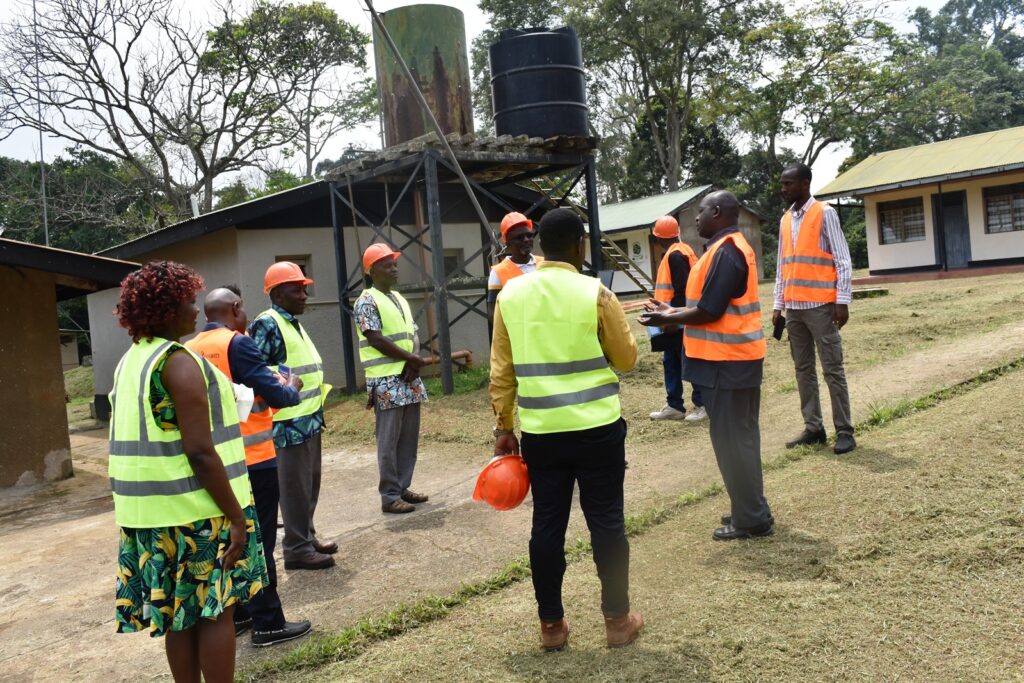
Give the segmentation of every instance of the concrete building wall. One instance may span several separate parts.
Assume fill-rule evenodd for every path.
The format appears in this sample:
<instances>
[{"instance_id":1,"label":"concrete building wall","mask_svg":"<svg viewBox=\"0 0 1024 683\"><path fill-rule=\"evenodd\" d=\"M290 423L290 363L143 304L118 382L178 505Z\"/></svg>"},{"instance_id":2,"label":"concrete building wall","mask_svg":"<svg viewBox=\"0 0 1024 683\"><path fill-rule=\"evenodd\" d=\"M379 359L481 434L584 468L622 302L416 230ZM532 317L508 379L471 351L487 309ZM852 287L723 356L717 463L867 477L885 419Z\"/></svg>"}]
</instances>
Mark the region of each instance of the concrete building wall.
<instances>
[{"instance_id":1,"label":"concrete building wall","mask_svg":"<svg viewBox=\"0 0 1024 683\"><path fill-rule=\"evenodd\" d=\"M61 333L59 339L62 367L65 371L79 366L77 335Z\"/></svg>"},{"instance_id":2,"label":"concrete building wall","mask_svg":"<svg viewBox=\"0 0 1024 683\"><path fill-rule=\"evenodd\" d=\"M72 475L72 470L65 402L60 398L65 396L59 338L54 276L29 269L0 268L0 289L5 293L0 302L0 325L4 331L0 338L0 402L0 456L0 486L23 485L66 478Z\"/></svg>"},{"instance_id":3,"label":"concrete building wall","mask_svg":"<svg viewBox=\"0 0 1024 683\"><path fill-rule=\"evenodd\" d=\"M871 271L909 268L937 265L935 222L931 198L940 191L937 184L901 190L876 193L864 196L869 265ZM1024 173L1009 173L954 182L943 183L941 189L944 194L964 191L966 196L972 263L994 260L1024 257L1024 231L997 233L986 233L984 188L1024 183ZM878 207L879 203L916 197L922 198L925 223L925 239L920 241L883 245L880 241Z\"/></svg>"},{"instance_id":4,"label":"concrete building wall","mask_svg":"<svg viewBox=\"0 0 1024 683\"><path fill-rule=\"evenodd\" d=\"M120 291L116 288L88 295L88 304L93 350L94 380L94 413L98 418L105 419L107 415L106 396L112 388L114 368L131 343L131 339L126 330L120 326L112 312L116 306ZM195 269L205 280L207 290L225 284L241 282L237 245L237 232L233 227L185 242L180 243L131 258L143 264L153 260L170 260L186 264ZM203 294L201 291L196 302L200 310L197 326L199 330L205 323L203 312Z\"/></svg>"}]
</instances>

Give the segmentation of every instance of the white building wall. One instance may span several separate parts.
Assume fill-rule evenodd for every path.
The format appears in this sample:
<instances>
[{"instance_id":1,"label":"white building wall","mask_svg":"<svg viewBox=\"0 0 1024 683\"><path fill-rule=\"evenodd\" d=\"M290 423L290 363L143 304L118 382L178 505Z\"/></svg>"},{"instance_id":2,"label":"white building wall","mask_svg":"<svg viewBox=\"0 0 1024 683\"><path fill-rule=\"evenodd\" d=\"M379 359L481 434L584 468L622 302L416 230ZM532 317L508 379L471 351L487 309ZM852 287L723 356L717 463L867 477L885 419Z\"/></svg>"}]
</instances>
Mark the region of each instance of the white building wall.
<instances>
[{"instance_id":1,"label":"white building wall","mask_svg":"<svg viewBox=\"0 0 1024 683\"><path fill-rule=\"evenodd\" d=\"M650 232L647 228L635 230L607 234L606 238L614 242L627 240L627 247L625 251L636 267L630 269L641 282L645 282L643 275L652 280L658 264L651 265ZM611 275L610 288L615 294L626 293L637 293L639 289L634 281L623 272L613 271ZM634 272L642 269L642 274Z\"/></svg>"},{"instance_id":2,"label":"white building wall","mask_svg":"<svg viewBox=\"0 0 1024 683\"><path fill-rule=\"evenodd\" d=\"M935 231L931 197L940 190L937 184L913 188L873 194L865 196L865 217L870 271L935 265ZM971 244L971 264L979 264L984 261L1024 257L1024 231L1000 233L985 233L985 221L984 188L1020 183L1024 183L1024 173L1010 173L944 183L941 188L943 193L965 192ZM886 245L880 244L878 220L878 203L921 196L923 202L925 218L925 240L914 242Z\"/></svg>"},{"instance_id":3,"label":"white building wall","mask_svg":"<svg viewBox=\"0 0 1024 683\"><path fill-rule=\"evenodd\" d=\"M153 260L171 260L188 265L196 270L205 280L207 290L225 284L239 282L239 264L237 255L236 232L235 228L229 228L189 241L180 243L130 258L143 264ZM126 330L120 326L112 312L116 306L120 292L118 288L91 294L87 296L93 352L94 378L94 390L96 395L106 395L112 389L114 368L131 343L131 339ZM196 324L199 329L206 323L203 313L203 292L196 298L200 313Z\"/></svg>"}]
</instances>

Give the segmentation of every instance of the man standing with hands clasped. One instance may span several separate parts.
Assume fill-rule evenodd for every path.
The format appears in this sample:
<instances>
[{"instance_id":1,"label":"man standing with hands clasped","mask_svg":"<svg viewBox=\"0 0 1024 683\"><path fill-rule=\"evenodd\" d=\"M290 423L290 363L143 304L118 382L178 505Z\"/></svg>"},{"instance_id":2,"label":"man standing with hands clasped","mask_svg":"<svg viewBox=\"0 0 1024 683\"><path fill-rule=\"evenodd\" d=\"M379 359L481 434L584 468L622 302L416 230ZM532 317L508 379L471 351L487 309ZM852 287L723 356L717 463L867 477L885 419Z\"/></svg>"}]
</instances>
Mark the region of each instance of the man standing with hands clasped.
<instances>
[{"instance_id":1,"label":"man standing with hands clasped","mask_svg":"<svg viewBox=\"0 0 1024 683\"><path fill-rule=\"evenodd\" d=\"M816 369L815 348L820 356L824 377L830 393L833 422L837 433L833 451L839 455L852 451L856 445L843 357L840 329L848 322L851 291L852 264L847 243L835 210L810 195L811 169L802 163L786 167L781 176L781 195L790 206L781 219L773 317L773 324L778 325L785 318L795 370L805 428L801 434L787 443L787 448L808 444L824 444L827 438L822 415Z\"/></svg>"},{"instance_id":2,"label":"man standing with hands clasped","mask_svg":"<svg viewBox=\"0 0 1024 683\"><path fill-rule=\"evenodd\" d=\"M732 192L719 191L704 196L697 210L698 234L707 241L706 250L691 271L686 290L686 308L674 308L663 302L652 301L640 322L646 325L684 324L684 344L688 362L684 369L684 378L701 388L710 423L710 438L731 504L731 513L722 517L722 526L713 532L714 540L731 540L771 535L774 529L774 519L764 495L759 423L760 391L766 347L760 314L756 255L737 227L739 204Z\"/></svg>"},{"instance_id":3,"label":"man standing with hands clasped","mask_svg":"<svg viewBox=\"0 0 1024 683\"><path fill-rule=\"evenodd\" d=\"M397 260L400 254L381 242L369 245L363 255L363 265L367 285L353 308L361 338L359 344L360 359L365 373L368 392L368 407L373 407L375 413L379 476L379 490L383 513L409 513L415 511L415 504L427 502L429 496L409 490L417 458L421 402L428 400L419 372L426 361L415 353L416 331L410 306L403 296L391 288L399 281Z\"/></svg>"},{"instance_id":4,"label":"man standing with hands clasped","mask_svg":"<svg viewBox=\"0 0 1024 683\"><path fill-rule=\"evenodd\" d=\"M497 418L495 454L518 453L520 444L511 428L517 402L522 432L522 454L529 471L534 506L529 553L539 617L542 648L551 651L565 647L569 633L561 593L565 568L565 537L575 485L579 486L580 504L590 531L594 558L601 584L601 603L608 647L623 647L636 639L644 624L642 616L629 608L629 545L624 529L625 423L621 416L618 379L612 368L627 372L636 365L637 346L617 298L596 279L579 274L585 255L585 232L581 218L568 208L556 208L543 216L538 235L547 258L534 273L509 281L498 297L492 342L490 397Z\"/></svg>"}]
</instances>

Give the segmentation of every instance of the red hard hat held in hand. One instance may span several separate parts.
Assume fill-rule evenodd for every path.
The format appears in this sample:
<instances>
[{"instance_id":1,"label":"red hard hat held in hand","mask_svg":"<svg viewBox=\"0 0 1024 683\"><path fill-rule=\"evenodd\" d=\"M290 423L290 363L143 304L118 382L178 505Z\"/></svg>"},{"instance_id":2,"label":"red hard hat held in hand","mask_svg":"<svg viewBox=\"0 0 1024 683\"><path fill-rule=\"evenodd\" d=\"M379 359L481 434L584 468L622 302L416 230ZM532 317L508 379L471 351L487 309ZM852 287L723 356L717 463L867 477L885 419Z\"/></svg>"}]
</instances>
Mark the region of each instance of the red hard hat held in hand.
<instances>
[{"instance_id":1,"label":"red hard hat held in hand","mask_svg":"<svg viewBox=\"0 0 1024 683\"><path fill-rule=\"evenodd\" d=\"M511 510L520 505L529 491L530 481L526 464L519 455L503 455L495 458L483 469L478 477L473 496L474 500L486 502L499 511Z\"/></svg>"}]
</instances>

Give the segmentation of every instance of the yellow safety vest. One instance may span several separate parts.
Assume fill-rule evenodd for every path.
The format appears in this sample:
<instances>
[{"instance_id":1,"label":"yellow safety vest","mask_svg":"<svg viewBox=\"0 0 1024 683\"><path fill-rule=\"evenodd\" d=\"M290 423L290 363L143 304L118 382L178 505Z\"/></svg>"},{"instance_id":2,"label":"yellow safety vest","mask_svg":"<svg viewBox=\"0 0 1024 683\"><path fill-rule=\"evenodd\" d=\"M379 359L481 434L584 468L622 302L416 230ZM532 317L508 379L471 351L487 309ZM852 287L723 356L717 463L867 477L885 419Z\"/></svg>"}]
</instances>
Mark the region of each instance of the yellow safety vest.
<instances>
[{"instance_id":1,"label":"yellow safety vest","mask_svg":"<svg viewBox=\"0 0 1024 683\"><path fill-rule=\"evenodd\" d=\"M286 363L292 375L300 376L304 386L300 392L300 403L295 406L284 408L276 411L273 416L273 422L282 422L313 414L320 410L323 404L323 370L321 358L316 348L300 324L297 330L295 324L287 320L274 309L268 309L260 314L257 319L268 316L275 321L284 341L286 350ZM270 369L275 372L280 368L276 365L270 365Z\"/></svg>"},{"instance_id":2,"label":"yellow safety vest","mask_svg":"<svg viewBox=\"0 0 1024 683\"><path fill-rule=\"evenodd\" d=\"M391 294L397 299L399 306L395 305L388 295L372 286L365 290L373 299L380 314L382 326L381 334L402 349L411 353L414 347L415 331L412 313L408 303L400 293L392 291ZM371 346L360 328L359 352L361 363L367 378L378 378L401 374L406 361L387 356Z\"/></svg>"},{"instance_id":3,"label":"yellow safety vest","mask_svg":"<svg viewBox=\"0 0 1024 683\"><path fill-rule=\"evenodd\" d=\"M195 477L183 447L179 430L164 430L157 424L150 402L151 377L155 364L169 350L182 345L165 339L154 338L134 343L121 359L115 373L114 387L109 396L111 411L108 469L118 525L131 528L150 528L183 525L225 514ZM212 440L225 468L232 489L240 506L250 505L251 495L242 437L231 383L208 361L185 349L201 368L207 389Z\"/></svg>"},{"instance_id":4,"label":"yellow safety vest","mask_svg":"<svg viewBox=\"0 0 1024 683\"><path fill-rule=\"evenodd\" d=\"M597 305L601 285L598 280L557 267L548 267L508 282L499 295L498 306L509 335L518 390L519 414L523 432L536 434L579 431L609 424L621 418L618 378L610 368L599 343Z\"/></svg>"}]
</instances>

